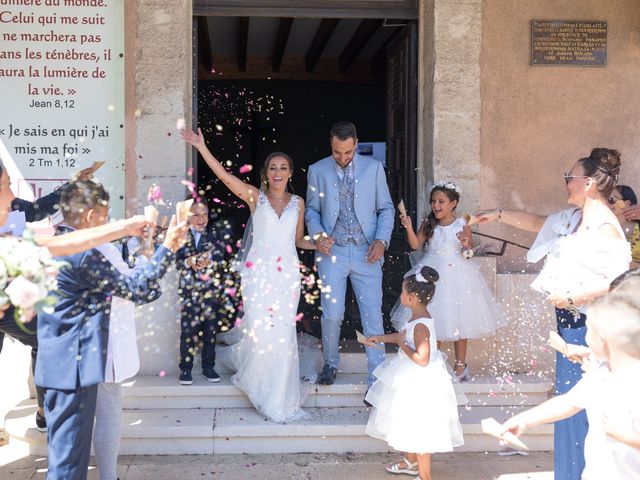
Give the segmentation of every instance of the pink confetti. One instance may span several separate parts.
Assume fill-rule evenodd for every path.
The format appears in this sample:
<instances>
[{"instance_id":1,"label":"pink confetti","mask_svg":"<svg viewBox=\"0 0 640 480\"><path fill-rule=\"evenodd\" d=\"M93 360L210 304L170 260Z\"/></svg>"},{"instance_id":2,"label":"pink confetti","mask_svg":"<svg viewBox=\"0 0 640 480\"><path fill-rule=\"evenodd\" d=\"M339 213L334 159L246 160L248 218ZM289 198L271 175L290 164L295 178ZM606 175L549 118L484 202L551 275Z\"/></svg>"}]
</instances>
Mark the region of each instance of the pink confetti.
<instances>
[{"instance_id":1,"label":"pink confetti","mask_svg":"<svg viewBox=\"0 0 640 480\"><path fill-rule=\"evenodd\" d=\"M277 262L281 262L282 261L282 257L278 257L276 260Z\"/></svg>"},{"instance_id":2,"label":"pink confetti","mask_svg":"<svg viewBox=\"0 0 640 480\"><path fill-rule=\"evenodd\" d=\"M254 266L253 262L249 261L248 260L245 264L246 267L248 268L252 268Z\"/></svg>"},{"instance_id":3,"label":"pink confetti","mask_svg":"<svg viewBox=\"0 0 640 480\"><path fill-rule=\"evenodd\" d=\"M229 254L233 253L232 252L232 248L231 246L227 244L226 247L226 252Z\"/></svg>"},{"instance_id":4,"label":"pink confetti","mask_svg":"<svg viewBox=\"0 0 640 480\"><path fill-rule=\"evenodd\" d=\"M252 165L247 164L240 166L239 172L242 174L248 173L248 172L252 171L253 167Z\"/></svg>"},{"instance_id":5,"label":"pink confetti","mask_svg":"<svg viewBox=\"0 0 640 480\"><path fill-rule=\"evenodd\" d=\"M277 267L278 272L282 272L282 267L280 266Z\"/></svg>"},{"instance_id":6,"label":"pink confetti","mask_svg":"<svg viewBox=\"0 0 640 480\"><path fill-rule=\"evenodd\" d=\"M187 175L191 176L192 175L194 171L193 167L190 167L187 171Z\"/></svg>"},{"instance_id":7,"label":"pink confetti","mask_svg":"<svg viewBox=\"0 0 640 480\"><path fill-rule=\"evenodd\" d=\"M165 378L166 372L163 370L161 370L159 373L159 377L163 378L164 376Z\"/></svg>"},{"instance_id":8,"label":"pink confetti","mask_svg":"<svg viewBox=\"0 0 640 480\"><path fill-rule=\"evenodd\" d=\"M301 320L304 316L304 314L302 313L300 313L296 315L295 320L297 322Z\"/></svg>"},{"instance_id":9,"label":"pink confetti","mask_svg":"<svg viewBox=\"0 0 640 480\"><path fill-rule=\"evenodd\" d=\"M163 195L160 187L154 183L149 189L147 196L147 200L157 205L164 205L163 199Z\"/></svg>"}]
</instances>

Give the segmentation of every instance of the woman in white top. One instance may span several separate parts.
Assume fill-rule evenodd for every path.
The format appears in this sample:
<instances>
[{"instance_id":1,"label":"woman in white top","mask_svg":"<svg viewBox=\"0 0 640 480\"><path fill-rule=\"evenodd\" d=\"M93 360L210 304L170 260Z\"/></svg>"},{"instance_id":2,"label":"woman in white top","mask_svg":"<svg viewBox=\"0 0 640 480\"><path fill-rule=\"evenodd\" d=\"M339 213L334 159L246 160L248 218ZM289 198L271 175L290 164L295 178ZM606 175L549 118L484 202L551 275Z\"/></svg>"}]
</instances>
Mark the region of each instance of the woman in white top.
<instances>
[{"instance_id":1,"label":"woman in white top","mask_svg":"<svg viewBox=\"0 0 640 480\"><path fill-rule=\"evenodd\" d=\"M595 148L588 157L579 159L564 176L568 202L576 207L547 217L527 212L498 209L476 212L481 222L500 221L522 229L540 233L528 255L528 260L534 262L546 256L547 260L542 272L531 287L546 292L548 300L556 307L558 333L569 343L585 345L586 304L606 293L611 280L627 270L630 260L630 250L617 219L608 207L607 200L616 185L621 164L619 151L605 148ZM559 480L579 480L584 467L584 440L588 426L586 415L582 413L555 424L554 443L555 478ZM556 394L566 393L582 377L580 367L558 354L556 358Z\"/></svg>"}]
</instances>

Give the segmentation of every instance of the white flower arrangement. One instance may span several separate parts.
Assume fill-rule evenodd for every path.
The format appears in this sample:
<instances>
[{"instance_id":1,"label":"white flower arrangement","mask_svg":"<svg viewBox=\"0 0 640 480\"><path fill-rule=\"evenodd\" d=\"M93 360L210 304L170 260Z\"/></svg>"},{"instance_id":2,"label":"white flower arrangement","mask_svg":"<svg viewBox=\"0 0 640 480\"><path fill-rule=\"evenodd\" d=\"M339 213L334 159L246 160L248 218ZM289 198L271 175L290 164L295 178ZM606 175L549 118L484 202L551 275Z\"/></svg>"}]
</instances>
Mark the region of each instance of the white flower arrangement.
<instances>
[{"instance_id":1,"label":"white flower arrangement","mask_svg":"<svg viewBox=\"0 0 640 480\"><path fill-rule=\"evenodd\" d=\"M462 194L462 189L454 183L449 181L439 181L433 185L432 190L435 188L445 188L450 190L454 190L456 192L460 195Z\"/></svg>"},{"instance_id":2,"label":"white flower arrangement","mask_svg":"<svg viewBox=\"0 0 640 480\"><path fill-rule=\"evenodd\" d=\"M35 244L30 234L26 232L24 238L8 237L0 237L0 311L9 304L15 306L17 318L24 322L29 321L35 313L52 310L57 300L55 296L49 293L57 288L56 276L59 269L64 263L54 259L48 250Z\"/></svg>"}]
</instances>

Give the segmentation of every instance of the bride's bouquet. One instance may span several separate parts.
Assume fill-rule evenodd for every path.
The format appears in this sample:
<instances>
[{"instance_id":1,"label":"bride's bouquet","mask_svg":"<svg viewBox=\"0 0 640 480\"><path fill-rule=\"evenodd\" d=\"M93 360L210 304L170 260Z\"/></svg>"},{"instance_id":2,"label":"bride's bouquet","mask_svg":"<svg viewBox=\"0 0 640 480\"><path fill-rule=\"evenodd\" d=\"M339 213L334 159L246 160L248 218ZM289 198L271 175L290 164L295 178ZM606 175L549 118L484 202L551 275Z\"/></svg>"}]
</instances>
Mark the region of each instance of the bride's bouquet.
<instances>
[{"instance_id":1,"label":"bride's bouquet","mask_svg":"<svg viewBox=\"0 0 640 480\"><path fill-rule=\"evenodd\" d=\"M24 238L8 237L0 237L0 311L11 305L15 307L17 319L23 322L27 322L37 313L51 310L57 301L55 296L49 293L57 288L56 275L63 263L54 259L46 248L39 247L27 233Z\"/></svg>"}]
</instances>

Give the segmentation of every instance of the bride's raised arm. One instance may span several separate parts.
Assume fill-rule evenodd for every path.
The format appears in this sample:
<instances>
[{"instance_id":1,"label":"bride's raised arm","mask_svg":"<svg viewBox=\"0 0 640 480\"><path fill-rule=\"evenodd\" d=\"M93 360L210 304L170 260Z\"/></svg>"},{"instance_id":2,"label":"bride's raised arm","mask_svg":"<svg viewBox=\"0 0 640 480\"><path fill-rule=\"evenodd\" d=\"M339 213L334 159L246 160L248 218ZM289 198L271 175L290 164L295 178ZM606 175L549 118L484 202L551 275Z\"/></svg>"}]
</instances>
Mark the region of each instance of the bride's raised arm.
<instances>
[{"instance_id":1,"label":"bride's raised arm","mask_svg":"<svg viewBox=\"0 0 640 480\"><path fill-rule=\"evenodd\" d=\"M197 134L193 131L184 129L180 132L183 139L198 150L215 175L239 198L248 204L249 208L253 212L257 203L259 194L258 188L246 183L227 171L225 167L217 160L209 150L206 145L200 127Z\"/></svg>"}]
</instances>

